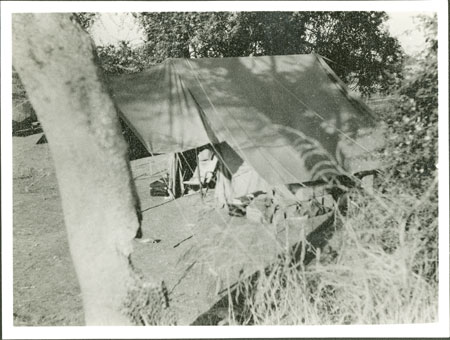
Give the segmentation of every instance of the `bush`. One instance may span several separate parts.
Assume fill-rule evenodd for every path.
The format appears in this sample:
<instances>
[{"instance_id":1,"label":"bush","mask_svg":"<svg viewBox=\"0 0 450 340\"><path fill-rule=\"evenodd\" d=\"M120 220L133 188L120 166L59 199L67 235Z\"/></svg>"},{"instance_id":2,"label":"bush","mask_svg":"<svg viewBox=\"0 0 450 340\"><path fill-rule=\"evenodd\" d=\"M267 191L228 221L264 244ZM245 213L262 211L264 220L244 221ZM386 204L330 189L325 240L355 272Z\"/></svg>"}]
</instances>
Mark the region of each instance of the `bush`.
<instances>
[{"instance_id":1,"label":"bush","mask_svg":"<svg viewBox=\"0 0 450 340\"><path fill-rule=\"evenodd\" d=\"M392 181L414 191L418 197L426 190L437 174L438 148L438 84L437 61L437 45L436 34L437 24L436 17L430 18L422 18L427 35L427 46L423 53L406 71L405 80L397 93L398 99L393 108L394 113L387 111L383 118L388 127L387 139L388 143L385 150L386 162L390 170L389 175Z\"/></svg>"},{"instance_id":2,"label":"bush","mask_svg":"<svg viewBox=\"0 0 450 340\"><path fill-rule=\"evenodd\" d=\"M142 71L144 68L149 66L147 61L143 52L144 48L142 47L132 47L129 42L121 41L117 46L113 45L101 46L97 46L97 53L100 65L104 72L107 74L113 75L127 73L134 73Z\"/></svg>"}]
</instances>

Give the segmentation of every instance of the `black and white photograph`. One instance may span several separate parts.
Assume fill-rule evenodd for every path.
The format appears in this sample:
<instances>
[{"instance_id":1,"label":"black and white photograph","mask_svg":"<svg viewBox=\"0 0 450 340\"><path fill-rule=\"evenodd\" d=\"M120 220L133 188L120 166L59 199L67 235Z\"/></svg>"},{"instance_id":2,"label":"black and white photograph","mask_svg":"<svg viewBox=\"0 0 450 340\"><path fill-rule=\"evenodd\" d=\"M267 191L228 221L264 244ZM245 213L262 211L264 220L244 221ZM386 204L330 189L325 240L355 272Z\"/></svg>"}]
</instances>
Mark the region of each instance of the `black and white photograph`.
<instances>
[{"instance_id":1,"label":"black and white photograph","mask_svg":"<svg viewBox=\"0 0 450 340\"><path fill-rule=\"evenodd\" d=\"M443 337L449 334L448 287L448 4L440 1L360 2L219 2L110 2L28 2L2 3L2 322L6 338L33 338L56 337L159 337L195 335L199 329L203 337L239 336L301 337L310 334L376 336L403 329L402 336L427 335L432 328ZM116 326L171 326L125 328ZM82 326L115 326L101 329Z\"/></svg>"}]
</instances>

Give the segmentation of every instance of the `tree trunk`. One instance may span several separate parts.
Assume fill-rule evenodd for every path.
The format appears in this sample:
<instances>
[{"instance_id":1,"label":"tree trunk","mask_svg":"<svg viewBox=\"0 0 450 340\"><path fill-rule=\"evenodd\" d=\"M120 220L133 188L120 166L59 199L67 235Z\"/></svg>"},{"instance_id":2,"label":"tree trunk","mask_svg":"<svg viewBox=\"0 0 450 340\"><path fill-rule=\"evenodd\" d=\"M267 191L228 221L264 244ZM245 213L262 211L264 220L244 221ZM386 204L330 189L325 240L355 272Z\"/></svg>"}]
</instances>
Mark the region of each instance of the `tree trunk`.
<instances>
[{"instance_id":1,"label":"tree trunk","mask_svg":"<svg viewBox=\"0 0 450 340\"><path fill-rule=\"evenodd\" d=\"M103 82L95 61L95 56L90 38L79 26L72 23L69 14L13 14L13 63L21 78L34 108L45 131L55 165L62 202L71 254L82 292L86 323L92 325L128 325L131 321L120 311L128 290L135 282L134 275L129 258L132 251L132 241L139 227L139 222L135 207L137 203L133 190L127 158L127 148L122 136L114 105Z\"/></svg>"}]
</instances>

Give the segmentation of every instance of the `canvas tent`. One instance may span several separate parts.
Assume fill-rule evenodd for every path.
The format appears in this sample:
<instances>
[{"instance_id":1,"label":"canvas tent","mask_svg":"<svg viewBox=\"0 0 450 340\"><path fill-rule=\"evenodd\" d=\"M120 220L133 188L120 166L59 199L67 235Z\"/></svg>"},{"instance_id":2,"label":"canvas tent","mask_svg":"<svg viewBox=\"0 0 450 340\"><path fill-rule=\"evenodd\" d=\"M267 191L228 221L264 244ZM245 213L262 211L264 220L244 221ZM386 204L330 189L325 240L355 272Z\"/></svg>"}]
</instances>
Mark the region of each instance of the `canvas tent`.
<instances>
[{"instance_id":1,"label":"canvas tent","mask_svg":"<svg viewBox=\"0 0 450 340\"><path fill-rule=\"evenodd\" d=\"M150 153L174 153L210 144L217 146L222 162L231 176L239 175L240 166L251 167L261 180L257 185L277 186L289 183L300 183L344 173L353 173L376 168L377 164L367 158L371 152L382 145L383 139L375 119L369 109L360 101L354 98L321 56L313 54L298 55L229 58L169 59L164 62L140 73L114 77L111 82L113 96L123 119ZM253 184L247 190L255 189ZM243 183L248 183L249 176Z\"/></svg>"}]
</instances>

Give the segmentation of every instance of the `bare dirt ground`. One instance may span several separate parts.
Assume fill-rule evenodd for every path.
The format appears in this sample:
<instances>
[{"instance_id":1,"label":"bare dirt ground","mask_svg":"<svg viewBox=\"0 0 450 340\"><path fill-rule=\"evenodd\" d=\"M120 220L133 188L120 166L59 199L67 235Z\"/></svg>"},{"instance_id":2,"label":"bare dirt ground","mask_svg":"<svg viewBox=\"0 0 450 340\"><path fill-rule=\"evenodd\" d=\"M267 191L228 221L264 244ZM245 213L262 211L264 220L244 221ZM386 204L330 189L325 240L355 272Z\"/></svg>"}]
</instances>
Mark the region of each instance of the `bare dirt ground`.
<instances>
[{"instance_id":1,"label":"bare dirt ground","mask_svg":"<svg viewBox=\"0 0 450 340\"><path fill-rule=\"evenodd\" d=\"M24 137L13 137L13 257L14 289L14 320L16 325L83 325L83 313L80 292L71 260L55 173L48 144L35 145L41 134ZM136 161L131 163L143 212L143 239L154 238L159 243L145 243L135 242L135 251L132 257L133 263L148 279L158 284L164 280L179 324L189 324L201 313L208 309L216 301L218 290L224 289L219 264L213 262L222 262L220 251L212 248L220 242L224 249L236 246L243 248L233 240L219 234L230 228L231 218L222 210L215 208L212 190L203 200L197 194L172 201L159 197L150 197L148 183L157 178L149 176L149 171L157 172L164 167L165 160L160 158L158 162L149 167L148 162ZM235 218L232 224L236 227L248 224L245 219ZM233 262L232 257L225 257Z\"/></svg>"},{"instance_id":2,"label":"bare dirt ground","mask_svg":"<svg viewBox=\"0 0 450 340\"><path fill-rule=\"evenodd\" d=\"M136 242L132 260L137 270L143 273L146 279L157 284L164 282L169 294L170 306L178 325L190 325L202 314L213 314L218 322L228 311L209 310L226 292L226 288L238 280L246 278L269 264L284 248L292 245L292 240L298 240L304 230L287 226L284 230L275 230L273 226L253 223L244 218L230 217L224 209L217 208L214 201L214 191L210 191L203 199L197 194L170 201L162 197L150 197L149 183L158 178L166 163L164 157L159 156L151 159L132 161L131 165L143 213L143 239L152 239L157 242ZM70 256L55 173L48 144L35 145L40 136L13 137L13 231L14 317L15 325L83 325L83 314L80 292ZM322 222L328 217L324 215L318 222Z\"/></svg>"},{"instance_id":3,"label":"bare dirt ground","mask_svg":"<svg viewBox=\"0 0 450 340\"><path fill-rule=\"evenodd\" d=\"M14 319L15 325L82 325L83 317L80 293L70 256L64 224L61 204L53 165L47 144L34 145L41 135L34 135L26 137L13 137L13 249Z\"/></svg>"}]
</instances>

